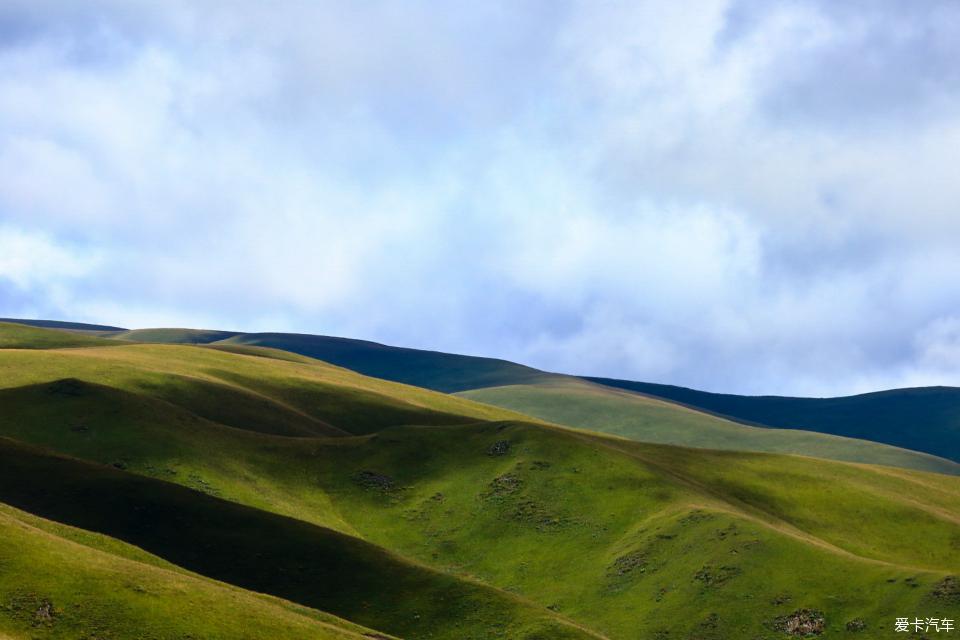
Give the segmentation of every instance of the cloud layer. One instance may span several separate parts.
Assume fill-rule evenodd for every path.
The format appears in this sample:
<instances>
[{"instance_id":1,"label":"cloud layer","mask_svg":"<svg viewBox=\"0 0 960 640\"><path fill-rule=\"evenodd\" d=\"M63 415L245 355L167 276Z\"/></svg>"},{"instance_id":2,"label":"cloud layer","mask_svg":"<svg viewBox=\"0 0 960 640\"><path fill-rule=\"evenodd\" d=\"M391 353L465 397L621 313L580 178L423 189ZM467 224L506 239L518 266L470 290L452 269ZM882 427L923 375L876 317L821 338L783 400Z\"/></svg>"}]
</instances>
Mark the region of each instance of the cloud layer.
<instances>
[{"instance_id":1,"label":"cloud layer","mask_svg":"<svg viewBox=\"0 0 960 640\"><path fill-rule=\"evenodd\" d=\"M409 2L91 2L81 9L53 1L13 0L0 6L0 315L64 318L133 326L178 325L338 334L406 345L506 357L553 370L661 381L736 392L838 394L899 385L960 383L960 73L960 5L953 3L708 0L693 3L544 1L475 3Z\"/></svg>"}]
</instances>

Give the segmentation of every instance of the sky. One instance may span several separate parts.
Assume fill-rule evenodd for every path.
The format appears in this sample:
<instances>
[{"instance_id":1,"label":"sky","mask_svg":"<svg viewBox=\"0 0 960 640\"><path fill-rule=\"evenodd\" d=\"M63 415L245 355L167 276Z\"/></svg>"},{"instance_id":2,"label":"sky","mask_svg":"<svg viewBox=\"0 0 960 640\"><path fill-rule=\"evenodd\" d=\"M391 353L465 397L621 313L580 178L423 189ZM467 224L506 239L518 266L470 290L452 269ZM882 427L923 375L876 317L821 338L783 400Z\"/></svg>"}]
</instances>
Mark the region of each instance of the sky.
<instances>
[{"instance_id":1,"label":"sky","mask_svg":"<svg viewBox=\"0 0 960 640\"><path fill-rule=\"evenodd\" d=\"M506 358L555 371L671 383L724 392L837 395L901 386L960 385L960 6L955 0L726 0L660 1L492 0L485 2L338 0L258 2L4 0L0 5L0 316L63 319L132 327L181 326L251 331L295 331L370 339L398 345Z\"/></svg>"}]
</instances>

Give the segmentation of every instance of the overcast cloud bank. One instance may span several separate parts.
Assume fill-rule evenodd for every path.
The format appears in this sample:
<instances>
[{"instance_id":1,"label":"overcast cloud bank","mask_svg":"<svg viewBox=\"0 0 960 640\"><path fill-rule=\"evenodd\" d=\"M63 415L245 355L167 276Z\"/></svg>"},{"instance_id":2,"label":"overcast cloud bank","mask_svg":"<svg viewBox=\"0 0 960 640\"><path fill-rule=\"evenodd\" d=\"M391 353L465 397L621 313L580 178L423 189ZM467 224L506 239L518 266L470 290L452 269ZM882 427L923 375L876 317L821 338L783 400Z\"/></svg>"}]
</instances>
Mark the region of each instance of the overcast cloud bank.
<instances>
[{"instance_id":1,"label":"overcast cloud bank","mask_svg":"<svg viewBox=\"0 0 960 640\"><path fill-rule=\"evenodd\" d=\"M832 395L896 386L960 382L960 3L705 0L701 2L207 2L16 2L0 5L0 315L68 319L134 326L181 325L243 330L289 330L373 339L402 345L504 357L552 370L674 383L720 391Z\"/></svg>"}]
</instances>

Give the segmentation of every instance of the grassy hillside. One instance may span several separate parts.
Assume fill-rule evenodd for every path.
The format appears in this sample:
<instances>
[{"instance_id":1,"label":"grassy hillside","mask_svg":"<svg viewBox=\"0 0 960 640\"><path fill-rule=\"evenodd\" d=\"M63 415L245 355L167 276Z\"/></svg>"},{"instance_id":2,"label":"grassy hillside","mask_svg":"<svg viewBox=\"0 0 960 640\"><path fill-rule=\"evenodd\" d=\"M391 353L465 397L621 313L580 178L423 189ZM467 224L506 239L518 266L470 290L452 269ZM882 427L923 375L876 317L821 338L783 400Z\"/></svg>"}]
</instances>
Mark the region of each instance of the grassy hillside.
<instances>
[{"instance_id":1,"label":"grassy hillside","mask_svg":"<svg viewBox=\"0 0 960 640\"><path fill-rule=\"evenodd\" d=\"M778 618L808 607L824 612L831 634L844 632L846 623L862 617L873 629L861 637L887 637L895 610L953 611L959 604L932 597L949 573L960 571L960 479L772 455L711 452L643 444L547 429L528 424L502 423L471 427L389 430L376 439L356 440L324 455L321 482L329 490L344 517L369 539L449 571L463 572L523 594L587 624L612 638L656 637L777 638L768 627ZM390 486L372 488L350 485L341 470L362 466L393 480Z\"/></svg>"},{"instance_id":2,"label":"grassy hillside","mask_svg":"<svg viewBox=\"0 0 960 640\"><path fill-rule=\"evenodd\" d=\"M61 381L60 395L70 395L71 380L94 382L133 393L147 393L213 422L265 433L301 436L359 434L398 424L455 424L474 419L510 419L519 415L405 386L378 381L289 352L221 342L201 350L181 346L141 345L120 346L114 341L12 324L0 325L0 345L47 349L41 353L29 351L5 351L0 358L0 389ZM759 429L737 424L672 404L556 375L547 382L480 389L459 394L465 397L560 424L600 431L646 441L711 448L781 452L950 473L960 470L956 463L902 449L806 431ZM62 347L98 346L111 345L103 349L66 350Z\"/></svg>"},{"instance_id":3,"label":"grassy hillside","mask_svg":"<svg viewBox=\"0 0 960 640\"><path fill-rule=\"evenodd\" d=\"M256 333L238 335L227 340L226 343L271 347L309 356L371 376L449 393L462 390L494 385L527 383L543 379L551 375L532 368L502 360L388 346L372 342L306 334Z\"/></svg>"},{"instance_id":4,"label":"grassy hillside","mask_svg":"<svg viewBox=\"0 0 960 640\"><path fill-rule=\"evenodd\" d=\"M941 387L897 390L843 398L811 398L751 397L716 394L656 384L596 378L584 378L604 385L643 393L757 426L802 430L878 442L960 462L960 389ZM506 386L558 384L582 379L548 373L502 360L394 347L366 341L301 334L269 333L252 334L174 329L156 329L127 332L118 337L154 342L186 343L200 342L271 347L323 360L371 376L450 393ZM574 423L569 416L553 416L558 422L615 433L624 431L621 424ZM900 454L889 451L879 458L826 455L836 459L872 461L885 464L899 464ZM813 451L832 451L835 446L809 447L808 455L823 455ZM701 442L689 441L692 446L719 446L710 437ZM910 468L937 468L933 466L911 463ZM761 447L756 450L785 450L778 447ZM600 412L616 415L615 407ZM793 437L771 439L789 442ZM803 448L786 451L805 453ZM754 449L747 441L741 447ZM683 444L686 440L666 440Z\"/></svg>"},{"instance_id":5,"label":"grassy hillside","mask_svg":"<svg viewBox=\"0 0 960 640\"><path fill-rule=\"evenodd\" d=\"M58 350L0 350L0 435L13 439L0 441L0 501L43 517L111 536L103 545L126 561L145 561L119 539L193 572L286 599L407 638L548 638L667 639L790 638L783 630L802 621L828 638L888 638L896 616L958 617L960 595L960 477L775 454L716 451L644 443L553 426L468 400L366 377L329 365L251 346L122 345ZM609 394L646 406L649 428L672 432L749 428L646 397L579 382L609 403ZM324 436L297 432L319 421L337 430ZM563 387L544 407L577 393Z\"/></svg>"},{"instance_id":6,"label":"grassy hillside","mask_svg":"<svg viewBox=\"0 0 960 640\"><path fill-rule=\"evenodd\" d=\"M772 396L744 396L710 393L674 386L598 378L594 378L597 383L659 397L738 420L769 427L808 430L876 441L921 451L960 462L960 387L929 387L900 389L836 398L803 398Z\"/></svg>"},{"instance_id":7,"label":"grassy hillside","mask_svg":"<svg viewBox=\"0 0 960 640\"><path fill-rule=\"evenodd\" d=\"M114 346L115 342L99 337L63 331L47 329L12 323L0 322L0 349L52 349L93 346Z\"/></svg>"},{"instance_id":8,"label":"grassy hillside","mask_svg":"<svg viewBox=\"0 0 960 640\"><path fill-rule=\"evenodd\" d=\"M525 383L551 376L535 369L503 360L389 346L369 341L307 334L281 333L245 333L226 331L177 328L151 328L131 330L117 329L109 337L120 340L150 343L177 344L207 344L218 343L222 345L267 347L303 355L353 370L365 375L444 392L450 392L487 386ZM18 322L48 326L48 321L33 321L23 320Z\"/></svg>"},{"instance_id":9,"label":"grassy hillside","mask_svg":"<svg viewBox=\"0 0 960 640\"><path fill-rule=\"evenodd\" d=\"M376 436L305 442L276 454L329 496L330 503L359 536L453 576L464 576L506 589L559 612L611 638L652 637L667 630L679 637L764 637L777 619L807 608L823 612L830 633L843 633L846 623L863 618L871 627L857 637L885 637L896 611L920 610L947 617L955 606L948 576L960 572L960 479L782 456L715 452L648 445L519 423L480 423L474 426L394 428ZM421 593L393 573L396 557L368 545L344 550L345 536L317 536L317 530L283 518L280 526L260 512L233 509L227 503L104 467L76 469L77 464L16 450L1 460L0 499L54 518L127 539L167 559L206 574L329 610L368 625L404 634L391 620L352 610L337 595L361 587L340 584L330 593L316 587L317 576L370 575L372 581L400 582L405 593ZM397 606L436 620L440 613L406 600ZM332 559L351 557L348 567L323 573L329 547ZM482 618L492 626L506 615L496 609ZM391 594L377 592L377 602L390 602ZM258 553L256 563L240 560Z\"/></svg>"},{"instance_id":10,"label":"grassy hillside","mask_svg":"<svg viewBox=\"0 0 960 640\"><path fill-rule=\"evenodd\" d=\"M289 465L285 452L298 448L300 437L317 435L346 436L349 432L364 433L399 424L465 424L481 419L510 419L518 414L440 394L364 377L349 371L279 351L239 346L241 355L216 348L155 345L129 345L104 348L36 351L0 349L0 434L97 462L127 469L270 511L351 533L351 527L342 521L322 490L303 479L303 470Z\"/></svg>"},{"instance_id":11,"label":"grassy hillside","mask_svg":"<svg viewBox=\"0 0 960 640\"><path fill-rule=\"evenodd\" d=\"M487 388L457 394L463 397L510 409L556 423L612 434L646 442L729 450L790 453L844 461L870 463L960 475L960 464L943 458L864 440L858 440L808 431L771 429L744 425L658 399L570 378L551 383Z\"/></svg>"},{"instance_id":12,"label":"grassy hillside","mask_svg":"<svg viewBox=\"0 0 960 640\"><path fill-rule=\"evenodd\" d=\"M0 637L6 640L98 638L150 638L156 640L179 640L187 637L229 640L277 638L321 640L370 640L373 631L323 613L279 599L258 595L186 572L147 553L113 539L46 520L0 504L0 628Z\"/></svg>"},{"instance_id":13,"label":"grassy hillside","mask_svg":"<svg viewBox=\"0 0 960 640\"><path fill-rule=\"evenodd\" d=\"M126 331L126 329L107 325L92 324L63 321L48 320L0 318L0 322L21 324L35 327L71 331L99 332L108 333Z\"/></svg>"},{"instance_id":14,"label":"grassy hillside","mask_svg":"<svg viewBox=\"0 0 960 640\"><path fill-rule=\"evenodd\" d=\"M257 356L231 353L222 349L167 345L119 345L112 341L110 347L35 351L13 349L0 351L0 389L64 380L52 393L71 394L72 380L95 383L135 393L144 393L184 408L204 418L239 428L284 435L329 435L372 432L383 426L399 424L451 424L477 419L498 419L517 417L515 413L408 386L377 380L317 361L299 362L273 357L269 350Z\"/></svg>"},{"instance_id":15,"label":"grassy hillside","mask_svg":"<svg viewBox=\"0 0 960 640\"><path fill-rule=\"evenodd\" d=\"M41 516L126 541L182 567L253 591L275 595L405 637L464 638L497 635L510 638L531 638L543 633L556 638L582 639L591 637L548 611L497 590L437 572L405 560L364 541L294 519L281 517L170 484L121 472L112 468L51 456L11 441L0 440L0 501Z\"/></svg>"},{"instance_id":16,"label":"grassy hillside","mask_svg":"<svg viewBox=\"0 0 960 640\"><path fill-rule=\"evenodd\" d=\"M796 398L765 396L752 397L709 393L665 385L600 378L583 378L603 385L649 395L751 425L817 432L882 443L960 462L960 388L940 387L895 390L842 398ZM501 360L394 347L366 341L302 334L272 333L248 334L224 331L184 329L144 329L140 330L118 330L105 335L121 340L177 344L209 344L239 352L249 346L265 346L322 360L374 377L450 393L495 387L568 382L582 378L552 374ZM100 326L25 320L20 322L45 326L96 327ZM873 462L896 465L897 454L890 452ZM625 432L621 424L602 424L602 432ZM568 415L553 418L564 424L574 424ZM687 442L697 446L717 446L709 438L701 443ZM860 458L845 455L837 459L856 460ZM910 468L932 468L913 463ZM585 428L599 428L584 422ZM613 408L602 413L618 413ZM782 450L762 447L758 450Z\"/></svg>"},{"instance_id":17,"label":"grassy hillside","mask_svg":"<svg viewBox=\"0 0 960 640\"><path fill-rule=\"evenodd\" d=\"M229 427L201 417L181 407L147 395L89 383L75 383L68 394L59 392L60 382L0 390L0 434L97 463L175 483L219 497L348 532L353 530L339 516L324 492L303 478L303 469L290 466L285 457L287 451L296 451L308 441Z\"/></svg>"},{"instance_id":18,"label":"grassy hillside","mask_svg":"<svg viewBox=\"0 0 960 640\"><path fill-rule=\"evenodd\" d=\"M124 330L111 335L114 339L137 342L173 344L208 344L229 338L238 335L237 332L176 328L154 328L151 329Z\"/></svg>"}]
</instances>

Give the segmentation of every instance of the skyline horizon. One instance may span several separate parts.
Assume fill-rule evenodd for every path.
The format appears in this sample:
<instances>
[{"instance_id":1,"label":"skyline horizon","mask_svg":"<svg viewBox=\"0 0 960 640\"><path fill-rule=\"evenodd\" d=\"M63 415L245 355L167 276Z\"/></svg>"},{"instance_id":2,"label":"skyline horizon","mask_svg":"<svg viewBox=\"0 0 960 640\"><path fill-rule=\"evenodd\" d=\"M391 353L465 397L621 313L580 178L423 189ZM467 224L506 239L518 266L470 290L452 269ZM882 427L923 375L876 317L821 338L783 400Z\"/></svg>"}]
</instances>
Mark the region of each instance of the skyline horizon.
<instances>
[{"instance_id":1,"label":"skyline horizon","mask_svg":"<svg viewBox=\"0 0 960 640\"><path fill-rule=\"evenodd\" d=\"M942 384L933 384L898 387L886 387L839 395L806 395L808 396L768 393L755 393L743 394L698 387L693 387L650 379L630 379L597 373L589 374L566 371L542 369L529 363L508 358L480 353L454 352L394 343L388 343L360 337L303 331L276 331L270 330L254 331L195 326L158 326L122 327L101 322L81 322L72 320L43 318L22 318L0 317L0 322L49 322L69 325L73 324L88 325L92 327L101 327L105 330L134 331L158 329L176 329L225 332L239 335L248 334L287 334L323 337L370 343L380 346L477 358L499 360L531 368L546 373L585 379L603 379L634 382L641 382L682 389L689 389L716 395L727 395L747 397L830 399L837 399L876 394L892 391L901 391L917 389L960 389L960 385Z\"/></svg>"}]
</instances>

